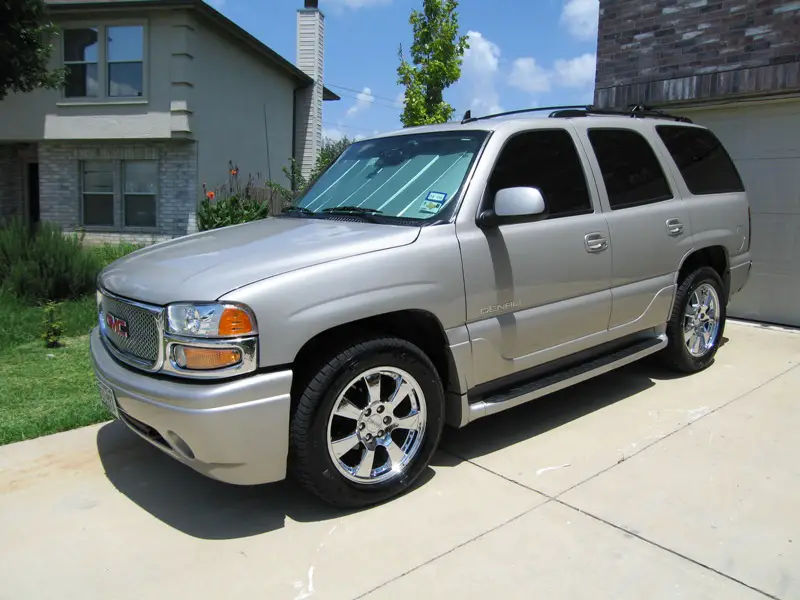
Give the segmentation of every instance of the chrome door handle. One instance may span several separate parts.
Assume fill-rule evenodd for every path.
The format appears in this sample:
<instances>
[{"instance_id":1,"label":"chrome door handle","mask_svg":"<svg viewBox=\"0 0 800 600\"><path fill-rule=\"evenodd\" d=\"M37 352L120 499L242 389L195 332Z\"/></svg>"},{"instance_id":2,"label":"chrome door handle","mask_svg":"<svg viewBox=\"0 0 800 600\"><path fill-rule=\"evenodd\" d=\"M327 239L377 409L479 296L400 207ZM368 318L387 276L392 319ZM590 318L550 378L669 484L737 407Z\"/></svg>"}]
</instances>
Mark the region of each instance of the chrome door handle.
<instances>
[{"instance_id":1,"label":"chrome door handle","mask_svg":"<svg viewBox=\"0 0 800 600\"><path fill-rule=\"evenodd\" d=\"M609 244L607 238L601 234L597 233L593 233L585 235L585 246L587 251L591 253L601 252L607 249Z\"/></svg>"},{"instance_id":2,"label":"chrome door handle","mask_svg":"<svg viewBox=\"0 0 800 600\"><path fill-rule=\"evenodd\" d=\"M679 219L672 218L666 221L666 225L667 231L669 236L676 237L682 235L684 231L684 227Z\"/></svg>"}]
</instances>

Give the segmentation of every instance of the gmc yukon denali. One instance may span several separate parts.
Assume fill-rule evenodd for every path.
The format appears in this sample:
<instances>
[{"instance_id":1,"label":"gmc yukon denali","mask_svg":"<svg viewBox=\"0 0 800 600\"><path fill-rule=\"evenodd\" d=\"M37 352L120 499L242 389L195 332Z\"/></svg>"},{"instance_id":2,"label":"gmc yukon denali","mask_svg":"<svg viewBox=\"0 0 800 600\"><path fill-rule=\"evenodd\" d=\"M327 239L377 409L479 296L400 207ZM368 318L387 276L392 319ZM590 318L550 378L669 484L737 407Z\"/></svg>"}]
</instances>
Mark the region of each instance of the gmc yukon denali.
<instances>
[{"instance_id":1,"label":"gmc yukon denali","mask_svg":"<svg viewBox=\"0 0 800 600\"><path fill-rule=\"evenodd\" d=\"M446 423L458 428L657 353L668 367L689 375L711 366L722 337L729 299L746 285L751 267L749 202L740 177L726 150L712 132L685 119L644 107L616 111L563 106L538 119L530 110L403 130L355 142L282 213L259 221L195 234L147 247L111 264L98 277L99 323L91 335L91 349L102 400L112 415L154 446L203 474L230 484L247 485L278 481L289 475L326 501L339 506L367 506L406 492L428 465Z\"/></svg>"}]
</instances>

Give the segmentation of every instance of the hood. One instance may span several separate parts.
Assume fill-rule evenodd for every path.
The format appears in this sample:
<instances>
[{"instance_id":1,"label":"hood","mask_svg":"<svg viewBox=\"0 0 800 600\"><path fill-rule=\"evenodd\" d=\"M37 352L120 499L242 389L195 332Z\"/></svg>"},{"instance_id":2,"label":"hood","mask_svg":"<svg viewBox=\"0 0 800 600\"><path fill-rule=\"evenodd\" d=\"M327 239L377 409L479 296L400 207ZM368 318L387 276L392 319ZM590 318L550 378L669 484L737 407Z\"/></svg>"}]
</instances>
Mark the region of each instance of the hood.
<instances>
[{"instance_id":1,"label":"hood","mask_svg":"<svg viewBox=\"0 0 800 600\"><path fill-rule=\"evenodd\" d=\"M318 264L413 243L419 235L420 228L325 219L283 218L268 218L259 221L199 233L154 245L135 252L114 262L101 272L98 280L100 285L111 292L128 298L159 305L180 301L212 301L237 288L271 277Z\"/></svg>"}]
</instances>

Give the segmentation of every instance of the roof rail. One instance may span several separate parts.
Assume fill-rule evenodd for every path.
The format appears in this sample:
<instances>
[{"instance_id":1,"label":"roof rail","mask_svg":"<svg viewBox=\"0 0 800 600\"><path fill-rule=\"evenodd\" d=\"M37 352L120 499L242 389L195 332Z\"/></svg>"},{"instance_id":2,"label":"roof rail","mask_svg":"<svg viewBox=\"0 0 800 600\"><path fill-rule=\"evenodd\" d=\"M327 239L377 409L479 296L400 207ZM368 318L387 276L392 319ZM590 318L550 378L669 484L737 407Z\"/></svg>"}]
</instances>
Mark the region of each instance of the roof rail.
<instances>
[{"instance_id":1,"label":"roof rail","mask_svg":"<svg viewBox=\"0 0 800 600\"><path fill-rule=\"evenodd\" d=\"M463 124L500 117L526 113L548 111L554 111L572 109L586 109L591 108L584 105L577 105L575 106L554 106L546 107L530 108L498 113L477 117L473 117L470 109L466 112L461 122Z\"/></svg>"},{"instance_id":2,"label":"roof rail","mask_svg":"<svg viewBox=\"0 0 800 600\"><path fill-rule=\"evenodd\" d=\"M663 111L646 106L637 104L638 105L629 105L627 109L599 108L593 106L579 107L570 107L557 110L549 115L552 118L567 118L584 117L592 115L625 116L632 118L653 118L671 120L687 123L692 123L692 120L686 117L676 115L672 115Z\"/></svg>"}]
</instances>

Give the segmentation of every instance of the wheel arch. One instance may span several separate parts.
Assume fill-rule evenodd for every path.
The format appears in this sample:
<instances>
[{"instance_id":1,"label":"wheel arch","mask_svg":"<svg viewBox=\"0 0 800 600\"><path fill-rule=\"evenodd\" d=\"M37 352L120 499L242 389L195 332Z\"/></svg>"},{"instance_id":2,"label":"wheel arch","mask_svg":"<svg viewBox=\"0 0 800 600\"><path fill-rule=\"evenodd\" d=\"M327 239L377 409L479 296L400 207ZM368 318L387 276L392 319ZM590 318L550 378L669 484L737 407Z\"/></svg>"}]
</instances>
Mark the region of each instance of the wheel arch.
<instances>
[{"instance_id":1,"label":"wheel arch","mask_svg":"<svg viewBox=\"0 0 800 600\"><path fill-rule=\"evenodd\" d=\"M439 319L431 312L420 309L409 309L385 313L356 320L334 326L315 335L302 346L295 357L293 364L296 374L295 381L298 386L302 386L309 376L325 358L335 352L342 344L341 340L352 340L370 335L389 335L403 339L416 345L428 356L439 374L445 393L459 390L458 369L449 345L447 336ZM293 397L298 396L293 389Z\"/></svg>"},{"instance_id":2,"label":"wheel arch","mask_svg":"<svg viewBox=\"0 0 800 600\"><path fill-rule=\"evenodd\" d=\"M701 267L706 266L713 268L719 275L723 283L723 292L726 303L730 296L730 260L728 251L723 245L710 245L700 248L694 249L685 256L679 268L676 278L676 285L679 286L690 273Z\"/></svg>"}]
</instances>

